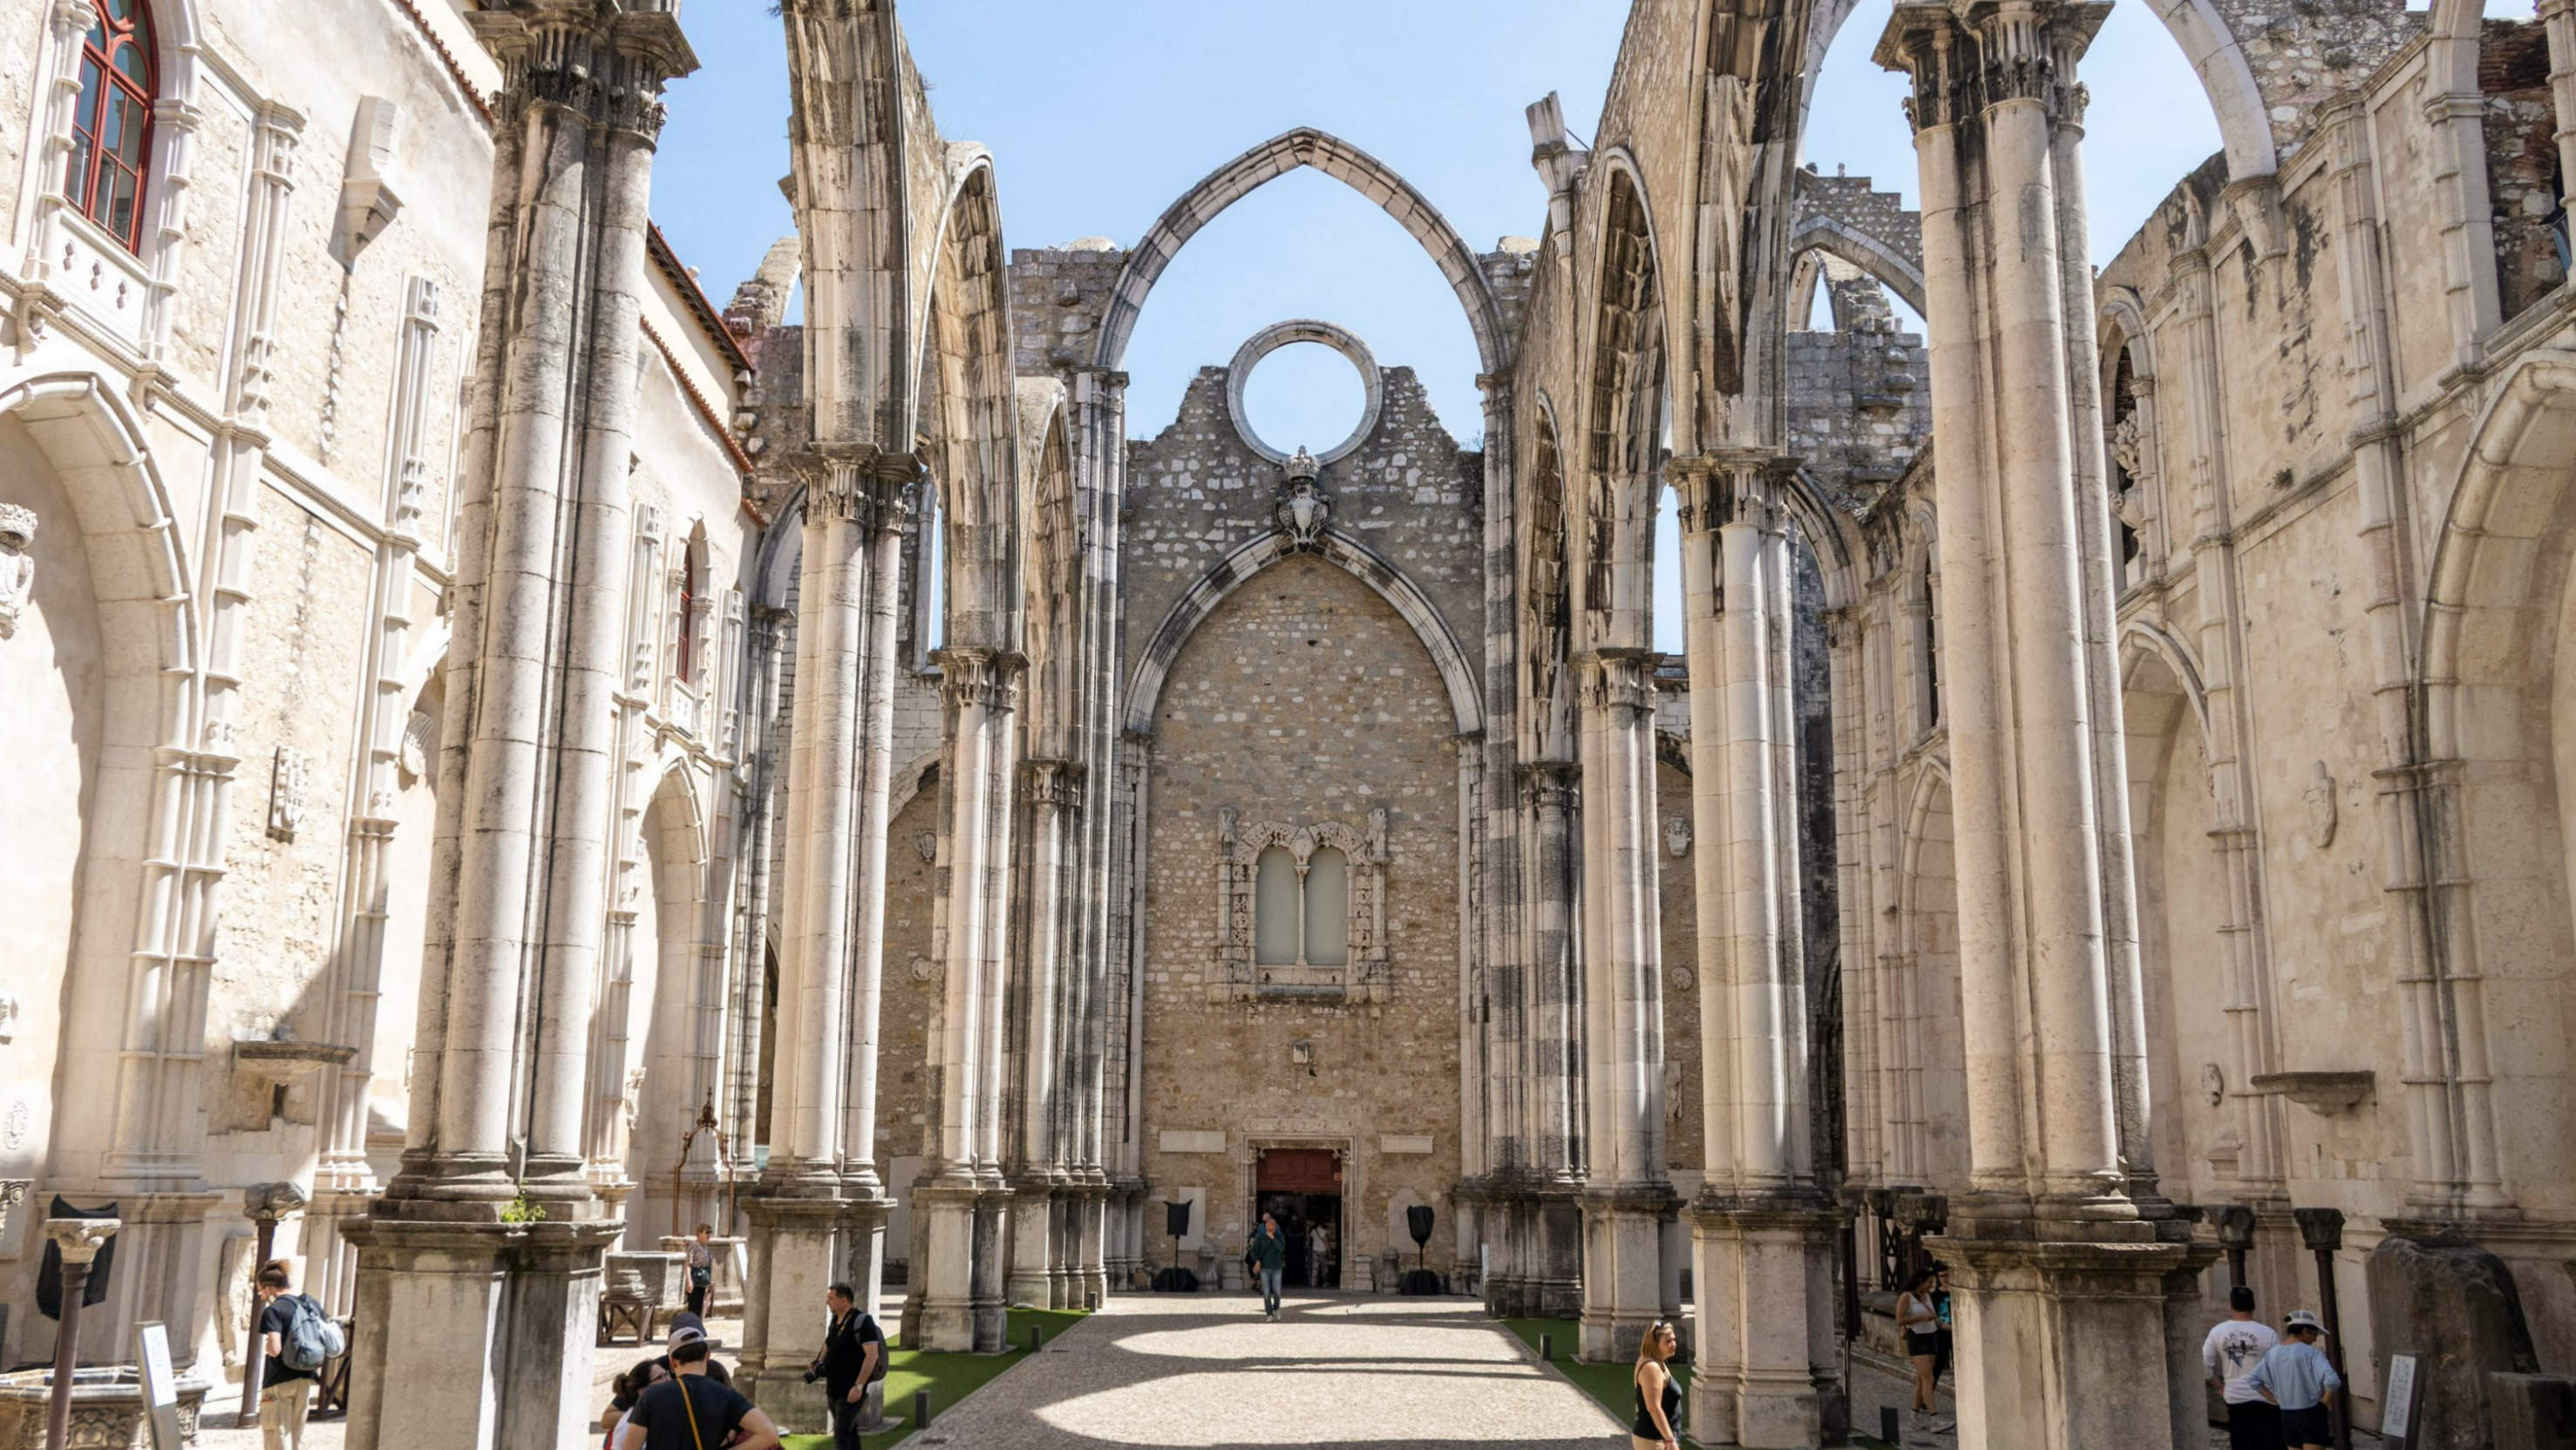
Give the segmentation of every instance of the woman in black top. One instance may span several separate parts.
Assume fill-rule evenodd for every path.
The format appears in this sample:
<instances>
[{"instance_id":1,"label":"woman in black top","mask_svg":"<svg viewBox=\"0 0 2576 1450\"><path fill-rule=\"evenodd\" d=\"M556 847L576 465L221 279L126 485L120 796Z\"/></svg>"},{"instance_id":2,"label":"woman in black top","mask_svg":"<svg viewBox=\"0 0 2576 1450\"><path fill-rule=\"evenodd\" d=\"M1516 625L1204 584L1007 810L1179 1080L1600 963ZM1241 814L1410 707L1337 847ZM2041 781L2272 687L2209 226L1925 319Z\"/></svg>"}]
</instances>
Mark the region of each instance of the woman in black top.
<instances>
[{"instance_id":1,"label":"woman in black top","mask_svg":"<svg viewBox=\"0 0 2576 1450\"><path fill-rule=\"evenodd\" d=\"M1916 1374L1911 1406L1914 1425L1920 1430L1947 1430L1952 1426L1935 1418L1936 1398L1935 1382L1940 1323L1932 1292L1937 1271L1927 1266L1911 1274L1897 1300L1897 1326Z\"/></svg>"},{"instance_id":2,"label":"woman in black top","mask_svg":"<svg viewBox=\"0 0 2576 1450\"><path fill-rule=\"evenodd\" d=\"M1667 1367L1678 1348L1677 1333L1668 1322L1658 1321L1651 1325L1643 1338L1632 1378L1635 1397L1635 1416L1631 1426L1633 1450L1678 1450L1677 1422L1682 1396Z\"/></svg>"}]
</instances>

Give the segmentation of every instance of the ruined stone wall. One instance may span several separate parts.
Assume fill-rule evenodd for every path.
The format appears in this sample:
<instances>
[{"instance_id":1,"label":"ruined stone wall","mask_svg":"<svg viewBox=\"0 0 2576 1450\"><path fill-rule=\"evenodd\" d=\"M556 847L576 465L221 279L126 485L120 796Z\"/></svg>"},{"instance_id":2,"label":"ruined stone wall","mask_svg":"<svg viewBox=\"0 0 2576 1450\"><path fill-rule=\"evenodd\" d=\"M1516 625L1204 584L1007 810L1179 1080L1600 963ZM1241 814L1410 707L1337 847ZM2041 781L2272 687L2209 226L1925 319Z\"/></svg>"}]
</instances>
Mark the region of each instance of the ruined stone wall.
<instances>
[{"instance_id":1,"label":"ruined stone wall","mask_svg":"<svg viewBox=\"0 0 2576 1450\"><path fill-rule=\"evenodd\" d=\"M1253 451L1238 435L1228 407L1225 369L1205 368L1192 381L1173 424L1151 441L1131 444L1122 560L1125 654L1132 667L1186 588L1234 549L1275 529L1280 469ZM1326 467L1320 484L1332 499L1331 526L1380 555L1415 582L1439 610L1453 639L1472 657L1480 637L1482 458L1461 450L1433 412L1411 368L1388 367L1383 370L1385 402L1378 430L1352 454ZM1274 445L1293 450L1295 440L1274 440Z\"/></svg>"},{"instance_id":2,"label":"ruined stone wall","mask_svg":"<svg viewBox=\"0 0 2576 1450\"><path fill-rule=\"evenodd\" d=\"M1110 245L1014 250L1011 255L1010 279L1015 369L1024 377L1090 365L1096 353L1103 317L1128 254Z\"/></svg>"},{"instance_id":3,"label":"ruined stone wall","mask_svg":"<svg viewBox=\"0 0 2576 1450\"><path fill-rule=\"evenodd\" d=\"M2562 218L2555 133L2557 126L2550 88L2547 36L2540 22L2485 21L2478 76L2487 107L2483 125L2501 316L2510 319L2557 287L2567 275L2560 253Z\"/></svg>"},{"instance_id":4,"label":"ruined stone wall","mask_svg":"<svg viewBox=\"0 0 2576 1450\"><path fill-rule=\"evenodd\" d=\"M1345 1148L1345 1259L1381 1252L1402 1202L1429 1202L1448 1220L1445 1196L1459 1174L1459 828L1455 728L1447 695L1413 629L1370 588L1327 561L1297 555L1246 582L1202 625L1178 658L1155 715L1144 905L1144 1175L1158 1200L1195 1187L1207 1195L1203 1228L1231 1255L1247 1234L1252 1147L1267 1143ZM1219 812L1234 811L1240 821L1367 826L1371 810L1387 812L1386 921L1389 981L1382 1004L1282 998L1211 1002L1217 967ZM1434 1238L1432 1267L1444 1268L1450 1234ZM1291 1058L1298 1042L1312 1044L1312 1073ZM1161 1262L1170 1242L1148 1233L1148 1257Z\"/></svg>"}]
</instances>

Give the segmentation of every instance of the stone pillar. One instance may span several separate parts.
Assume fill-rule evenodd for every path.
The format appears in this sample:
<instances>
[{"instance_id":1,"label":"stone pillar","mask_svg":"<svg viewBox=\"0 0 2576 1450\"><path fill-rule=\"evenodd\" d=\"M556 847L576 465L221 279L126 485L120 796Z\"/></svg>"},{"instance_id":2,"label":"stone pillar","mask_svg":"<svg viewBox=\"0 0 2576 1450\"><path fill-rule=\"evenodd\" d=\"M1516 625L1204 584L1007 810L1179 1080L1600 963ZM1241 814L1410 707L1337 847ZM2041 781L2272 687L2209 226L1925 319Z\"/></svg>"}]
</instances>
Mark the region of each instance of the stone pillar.
<instances>
[{"instance_id":1,"label":"stone pillar","mask_svg":"<svg viewBox=\"0 0 2576 1450\"><path fill-rule=\"evenodd\" d=\"M2098 783L2126 779L2119 733L2096 730L2091 680L2112 667L2087 622L2075 423L2081 399L2069 376L2069 333L2067 256L2086 253L2082 200L2060 129L2081 124L2076 66L2107 6L2005 0L1958 11L1941 4L1901 4L1878 46L1880 64L1910 74L1922 191L1944 609L1940 647L1953 775L1963 1019L1968 1071L1971 1192L1951 1197L1948 1230L1935 1251L1955 1269L1961 1441L2048 1449L2171 1442L2172 1404L2163 1377L2136 1368L2164 1362L2163 1277L2182 1257L2125 1195L2119 1154L2112 970Z\"/></svg>"},{"instance_id":2,"label":"stone pillar","mask_svg":"<svg viewBox=\"0 0 2576 1450\"><path fill-rule=\"evenodd\" d=\"M1009 767L1019 659L990 649L954 648L940 651L948 747L942 781L945 894L940 906L945 998L935 1062L941 1095L934 1157L915 1189L915 1212L925 1225L921 1261L914 1271L920 1297L920 1347L949 1351L996 1350L1002 1338L1004 1301L1001 1263L1004 1187L1000 1172L999 1105L1004 1001L999 934L1007 872Z\"/></svg>"},{"instance_id":3,"label":"stone pillar","mask_svg":"<svg viewBox=\"0 0 2576 1450\"><path fill-rule=\"evenodd\" d=\"M1582 1033L1587 1177L1582 1197L1584 1227L1581 1353L1586 1360L1631 1360L1643 1333L1663 1309L1660 1225L1675 1209L1675 1195L1664 1173L1660 937L1656 883L1657 838L1653 773L1653 655L1645 650L1594 651L1578 658L1583 829Z\"/></svg>"},{"instance_id":4,"label":"stone pillar","mask_svg":"<svg viewBox=\"0 0 2576 1450\"><path fill-rule=\"evenodd\" d=\"M1582 1217L1575 1200L1581 1185L1582 1126L1578 1119L1577 1047L1583 992L1574 931L1578 771L1571 761L1539 759L1520 768L1530 893L1525 917L1527 940L1530 1165L1535 1197L1512 1215L1517 1275L1504 1289L1521 1304L1516 1313L1561 1318L1578 1318L1582 1308L1583 1257Z\"/></svg>"},{"instance_id":5,"label":"stone pillar","mask_svg":"<svg viewBox=\"0 0 2576 1450\"><path fill-rule=\"evenodd\" d=\"M811 449L797 637L798 659L791 755L770 1166L745 1206L753 1238L742 1369L747 1393L787 1424L827 1424L821 1393L803 1382L803 1370L822 1346L821 1295L832 1282L847 1280L873 1314L881 1286L885 1200L873 1160L875 1064L883 938L883 886L899 555L919 468L910 455L883 455L863 446L824 442Z\"/></svg>"},{"instance_id":6,"label":"stone pillar","mask_svg":"<svg viewBox=\"0 0 2576 1450\"><path fill-rule=\"evenodd\" d=\"M503 69L476 389L465 465L431 905L410 1133L401 1172L369 1215L344 1231L358 1249L356 1311L363 1323L403 1329L357 1337L348 1441L360 1450L398 1442L453 1450L539 1450L591 1435L591 1365L602 1248L617 1235L581 1176L589 1010L606 910L609 777L626 577L647 201L663 83L696 66L674 12L557 0L514 0L470 17ZM451 1416L416 1416L423 1401L468 1407ZM447 1345L431 1366L400 1346Z\"/></svg>"},{"instance_id":7,"label":"stone pillar","mask_svg":"<svg viewBox=\"0 0 2576 1450\"><path fill-rule=\"evenodd\" d=\"M1022 977L1016 1003L1021 1020L1017 1034L1019 1119L1016 1125L1012 1251L1006 1291L1010 1303L1062 1308L1062 1276L1071 1258L1071 1241L1064 1236L1058 1191L1069 1188L1067 1129L1074 1105L1059 1098L1078 1096L1080 1087L1069 1072L1067 1003L1075 994L1068 963L1066 860L1079 848L1081 765L1068 759L1029 759L1019 764L1019 794L1026 807L1025 922L1018 936Z\"/></svg>"},{"instance_id":8,"label":"stone pillar","mask_svg":"<svg viewBox=\"0 0 2576 1450\"><path fill-rule=\"evenodd\" d=\"M1836 1220L1815 1182L1806 1113L1807 1082L1798 847L1789 705L1794 689L1787 650L1792 555L1776 457L1733 449L1671 465L1681 523L1684 608L1690 664L1691 743L1706 1146L1705 1188L1692 1206L1697 1331L1692 1420L1705 1443L1801 1447L1822 1441L1822 1389L1833 1382L1830 1248Z\"/></svg>"}]
</instances>

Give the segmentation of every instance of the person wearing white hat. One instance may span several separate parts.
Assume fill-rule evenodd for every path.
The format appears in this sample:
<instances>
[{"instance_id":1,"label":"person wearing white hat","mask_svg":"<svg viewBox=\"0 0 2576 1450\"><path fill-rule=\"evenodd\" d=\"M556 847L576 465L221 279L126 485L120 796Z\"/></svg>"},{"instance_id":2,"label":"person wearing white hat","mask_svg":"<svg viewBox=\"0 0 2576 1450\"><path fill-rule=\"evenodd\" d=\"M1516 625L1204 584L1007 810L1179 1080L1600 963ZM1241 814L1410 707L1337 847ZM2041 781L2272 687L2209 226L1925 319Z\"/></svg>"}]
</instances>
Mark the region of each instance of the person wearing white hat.
<instances>
[{"instance_id":1,"label":"person wearing white hat","mask_svg":"<svg viewBox=\"0 0 2576 1450\"><path fill-rule=\"evenodd\" d=\"M2285 1318L2286 1341L2269 1351L2246 1379L2249 1386L2280 1407L2283 1444L2290 1450L2324 1450L2332 1441L2329 1405L2344 1383L2318 1344L2325 1332L2315 1313L2297 1309Z\"/></svg>"}]
</instances>

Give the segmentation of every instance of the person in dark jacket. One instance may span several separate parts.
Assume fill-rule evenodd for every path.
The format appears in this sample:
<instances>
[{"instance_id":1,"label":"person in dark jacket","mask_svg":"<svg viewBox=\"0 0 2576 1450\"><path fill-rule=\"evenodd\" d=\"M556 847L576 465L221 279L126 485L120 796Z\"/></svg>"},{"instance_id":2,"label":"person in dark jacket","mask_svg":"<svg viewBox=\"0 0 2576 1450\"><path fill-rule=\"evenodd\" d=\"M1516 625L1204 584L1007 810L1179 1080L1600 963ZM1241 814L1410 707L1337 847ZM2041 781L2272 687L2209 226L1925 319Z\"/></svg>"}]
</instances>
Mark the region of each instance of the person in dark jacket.
<instances>
[{"instance_id":1,"label":"person in dark jacket","mask_svg":"<svg viewBox=\"0 0 2576 1450\"><path fill-rule=\"evenodd\" d=\"M1266 1319L1275 1321L1279 1315L1282 1277L1286 1253L1286 1239L1274 1215L1264 1212L1260 1229L1247 1248L1246 1259L1257 1274L1263 1298Z\"/></svg>"},{"instance_id":2,"label":"person in dark jacket","mask_svg":"<svg viewBox=\"0 0 2576 1450\"><path fill-rule=\"evenodd\" d=\"M886 1347L884 1337L874 1318L858 1310L851 1285L835 1282L826 1293L827 1308L831 1316L823 1346L811 1366L823 1376L836 1450L859 1450L865 1393L886 1371Z\"/></svg>"}]
</instances>

